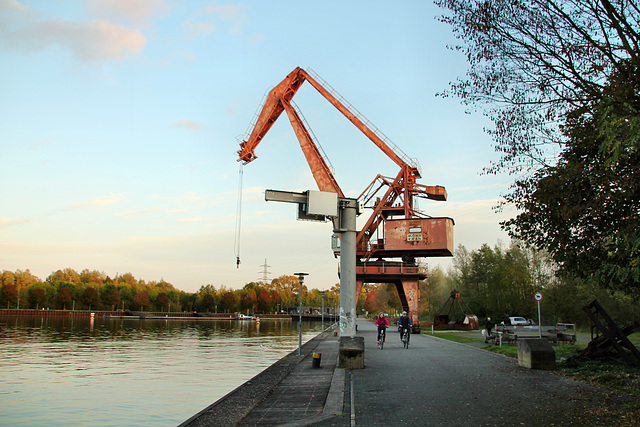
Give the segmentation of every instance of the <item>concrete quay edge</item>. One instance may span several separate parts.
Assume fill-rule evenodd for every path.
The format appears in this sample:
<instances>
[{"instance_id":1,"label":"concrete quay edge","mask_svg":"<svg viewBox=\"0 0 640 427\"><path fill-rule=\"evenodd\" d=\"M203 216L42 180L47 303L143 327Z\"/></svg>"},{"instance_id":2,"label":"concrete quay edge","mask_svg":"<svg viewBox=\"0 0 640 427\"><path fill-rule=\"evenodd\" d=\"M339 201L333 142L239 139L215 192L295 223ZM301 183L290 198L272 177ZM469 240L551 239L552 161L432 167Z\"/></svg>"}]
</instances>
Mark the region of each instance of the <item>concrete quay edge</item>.
<instances>
[{"instance_id":1,"label":"concrete quay edge","mask_svg":"<svg viewBox=\"0 0 640 427\"><path fill-rule=\"evenodd\" d=\"M332 333L324 331L302 345L300 356L297 348L255 376L188 419L179 425L179 427L196 427L226 425L237 425L259 405L281 382L292 374L294 370L307 361L311 365L310 359L314 351L324 341L329 341L334 338ZM343 407L344 380L345 376L343 369L337 369L337 359L330 387L322 413L304 419L281 424L285 426L292 426L309 425L342 413ZM337 356L338 341L334 339L335 345L335 352Z\"/></svg>"}]
</instances>

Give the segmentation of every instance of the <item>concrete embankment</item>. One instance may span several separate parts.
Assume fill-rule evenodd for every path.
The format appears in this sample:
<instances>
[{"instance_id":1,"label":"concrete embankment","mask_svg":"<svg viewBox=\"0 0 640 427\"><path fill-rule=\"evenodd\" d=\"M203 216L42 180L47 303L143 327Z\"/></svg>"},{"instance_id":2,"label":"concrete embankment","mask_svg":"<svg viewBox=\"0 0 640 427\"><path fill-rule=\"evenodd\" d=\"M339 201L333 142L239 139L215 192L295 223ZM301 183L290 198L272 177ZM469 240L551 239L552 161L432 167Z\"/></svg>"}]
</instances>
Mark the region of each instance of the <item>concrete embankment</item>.
<instances>
[{"instance_id":1,"label":"concrete embankment","mask_svg":"<svg viewBox=\"0 0 640 427\"><path fill-rule=\"evenodd\" d=\"M302 420L313 420L320 421L327 416L342 413L342 396L327 406L327 398L333 381L337 356L338 342L333 333L326 332L315 337L303 345L299 356L297 349L275 363L265 370L180 425L184 427L251 425L277 425L289 423L293 425L303 425ZM312 366L314 353L322 355L319 368ZM343 386L339 378L334 386L341 394Z\"/></svg>"}]
</instances>

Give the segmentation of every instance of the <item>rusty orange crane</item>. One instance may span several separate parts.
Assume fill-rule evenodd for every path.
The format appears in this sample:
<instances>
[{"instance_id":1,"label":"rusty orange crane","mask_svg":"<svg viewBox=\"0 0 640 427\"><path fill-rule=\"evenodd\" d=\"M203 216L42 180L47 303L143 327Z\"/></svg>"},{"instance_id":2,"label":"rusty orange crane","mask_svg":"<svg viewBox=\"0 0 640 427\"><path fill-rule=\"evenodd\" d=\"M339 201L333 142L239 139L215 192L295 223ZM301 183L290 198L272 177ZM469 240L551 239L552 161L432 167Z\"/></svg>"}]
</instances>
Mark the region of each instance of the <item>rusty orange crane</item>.
<instances>
[{"instance_id":1,"label":"rusty orange crane","mask_svg":"<svg viewBox=\"0 0 640 427\"><path fill-rule=\"evenodd\" d=\"M337 193L339 197L345 197L324 156L291 100L302 84L307 81L382 151L400 167L399 173L394 177L376 176L357 199L373 211L365 224L356 236L356 283L358 296L364 283L395 283L404 310L410 312L413 319L414 328L419 329L418 312L419 293L418 282L427 278L426 270L416 262L416 257L453 256L453 219L445 217L430 217L415 208L415 198L422 198L445 202L447 195L443 186L425 186L415 182L422 176L418 164L410 159L378 130L365 119L314 72L298 67L269 92L248 136L240 144L237 160L247 164L256 159L255 149L284 110L290 121L315 180L320 191Z\"/></svg>"}]
</instances>

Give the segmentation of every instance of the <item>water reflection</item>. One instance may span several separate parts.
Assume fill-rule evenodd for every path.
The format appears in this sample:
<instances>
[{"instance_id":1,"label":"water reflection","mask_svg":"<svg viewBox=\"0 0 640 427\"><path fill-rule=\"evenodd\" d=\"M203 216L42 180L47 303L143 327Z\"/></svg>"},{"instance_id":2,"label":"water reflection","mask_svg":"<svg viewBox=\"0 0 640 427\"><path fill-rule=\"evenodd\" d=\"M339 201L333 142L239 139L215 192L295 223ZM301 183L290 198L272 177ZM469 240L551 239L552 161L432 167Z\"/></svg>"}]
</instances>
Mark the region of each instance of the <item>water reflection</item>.
<instances>
[{"instance_id":1,"label":"water reflection","mask_svg":"<svg viewBox=\"0 0 640 427\"><path fill-rule=\"evenodd\" d=\"M33 318L0 318L0 374L4 380L0 384L0 425L25 426L50 425L119 425L162 426L178 424L232 390L296 348L298 341L298 322L270 321L255 322L155 319L151 320L113 319ZM308 340L320 331L320 323L303 322L303 341Z\"/></svg>"}]
</instances>

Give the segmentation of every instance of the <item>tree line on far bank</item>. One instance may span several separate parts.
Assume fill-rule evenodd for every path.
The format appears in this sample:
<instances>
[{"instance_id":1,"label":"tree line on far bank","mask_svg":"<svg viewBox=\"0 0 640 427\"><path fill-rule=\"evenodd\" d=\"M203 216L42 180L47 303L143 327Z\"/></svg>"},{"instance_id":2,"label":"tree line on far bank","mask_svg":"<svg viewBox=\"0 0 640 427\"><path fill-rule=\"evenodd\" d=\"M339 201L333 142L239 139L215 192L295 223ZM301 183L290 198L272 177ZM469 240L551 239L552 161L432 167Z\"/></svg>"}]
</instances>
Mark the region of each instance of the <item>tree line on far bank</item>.
<instances>
[{"instance_id":1,"label":"tree line on far bank","mask_svg":"<svg viewBox=\"0 0 640 427\"><path fill-rule=\"evenodd\" d=\"M230 289L224 286L216 287L210 284L204 285L194 294L177 289L170 283L163 280L146 282L128 273L111 278L102 272L85 269L79 273L71 268L65 268L54 272L43 281L32 274L29 270L12 272L5 269L0 276L0 308L74 310L106 310L175 312L264 313L275 313L290 307L298 307L300 287L297 276L281 276L268 282L252 282L237 290ZM302 290L303 306L321 307L322 302L321 290L309 289L303 285ZM331 289L325 292L324 302L327 308L339 300L339 285L334 285Z\"/></svg>"},{"instance_id":2,"label":"tree line on far bank","mask_svg":"<svg viewBox=\"0 0 640 427\"><path fill-rule=\"evenodd\" d=\"M537 291L543 294L541 305L544 324L564 322L586 327L590 323L582 307L596 298L616 321L626 323L640 316L637 293L611 290L561 272L548 256L514 241L509 246L497 245L492 248L486 244L476 250L470 251L460 244L455 253L452 265L447 271L437 268L430 270L428 279L420 282L420 319L424 322L432 322L436 312L442 309L453 290L459 291L463 301L464 310L476 315L483 321L489 316L498 321L505 316L520 316L537 321L537 304L533 297ZM111 278L102 272L85 270L79 273L72 269L67 268L55 272L42 281L27 271L3 271L0 277L0 308L58 309L63 310L125 310L166 312L273 313L299 306L299 282L296 276L280 276L268 282L252 282L237 290L205 284L195 293L183 292L164 280L145 282L128 273ZM365 284L357 305L357 314L397 313L403 310L394 284ZM322 291L302 286L302 304L306 307L322 307ZM324 304L328 309L339 304L339 284L335 284L324 294ZM452 310L453 317L463 314Z\"/></svg>"}]
</instances>

